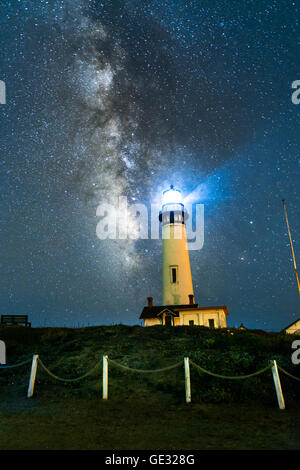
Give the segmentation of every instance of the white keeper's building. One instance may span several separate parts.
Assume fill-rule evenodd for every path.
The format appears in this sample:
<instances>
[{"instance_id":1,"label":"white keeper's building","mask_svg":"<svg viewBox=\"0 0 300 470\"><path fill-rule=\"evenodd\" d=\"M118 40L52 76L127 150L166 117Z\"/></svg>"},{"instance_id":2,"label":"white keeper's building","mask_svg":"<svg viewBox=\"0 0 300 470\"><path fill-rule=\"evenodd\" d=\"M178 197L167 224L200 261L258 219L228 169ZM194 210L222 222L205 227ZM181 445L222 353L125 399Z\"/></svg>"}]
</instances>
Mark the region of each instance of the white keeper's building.
<instances>
[{"instance_id":1,"label":"white keeper's building","mask_svg":"<svg viewBox=\"0 0 300 470\"><path fill-rule=\"evenodd\" d=\"M286 327L283 331L288 334L295 334L300 335L300 317L299 319L295 321L291 324Z\"/></svg>"}]
</instances>

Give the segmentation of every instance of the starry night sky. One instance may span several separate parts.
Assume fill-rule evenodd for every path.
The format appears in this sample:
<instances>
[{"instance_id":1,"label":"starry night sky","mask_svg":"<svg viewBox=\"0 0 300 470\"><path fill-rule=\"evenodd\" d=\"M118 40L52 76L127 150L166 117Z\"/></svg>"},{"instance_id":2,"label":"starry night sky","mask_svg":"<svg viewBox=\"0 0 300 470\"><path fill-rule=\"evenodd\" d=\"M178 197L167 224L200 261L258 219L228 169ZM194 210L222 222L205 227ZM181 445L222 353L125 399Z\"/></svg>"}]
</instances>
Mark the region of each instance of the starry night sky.
<instances>
[{"instance_id":1,"label":"starry night sky","mask_svg":"<svg viewBox=\"0 0 300 470\"><path fill-rule=\"evenodd\" d=\"M148 296L153 295L155 304L161 303L161 240L99 240L96 235L96 208L102 202L112 202L120 195L128 196L128 202L157 203L163 189L173 184L195 203L205 204L205 237L203 249L190 253L196 302L202 305L227 305L230 313L228 324L232 326L243 324L251 328L280 329L300 316L300 306L281 200L286 199L296 256L300 265L299 168L299 107L291 102L292 82L299 79L299 9L296 2L277 0L218 0L122 0L93 1L85 0L2 0L0 5L1 25L1 78L7 86L7 105L0 105L1 125L0 144L1 166L0 285L1 313L29 314L33 326L69 326L119 323L140 324L138 318Z\"/></svg>"}]
</instances>

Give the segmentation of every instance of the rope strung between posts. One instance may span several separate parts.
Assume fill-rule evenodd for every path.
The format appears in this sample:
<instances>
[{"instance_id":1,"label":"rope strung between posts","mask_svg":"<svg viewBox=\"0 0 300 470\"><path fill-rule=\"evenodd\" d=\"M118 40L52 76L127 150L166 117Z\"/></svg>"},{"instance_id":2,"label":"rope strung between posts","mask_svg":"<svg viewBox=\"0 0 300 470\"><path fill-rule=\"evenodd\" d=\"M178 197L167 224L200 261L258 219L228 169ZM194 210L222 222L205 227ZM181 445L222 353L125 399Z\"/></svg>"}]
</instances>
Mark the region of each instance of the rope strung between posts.
<instances>
[{"instance_id":1,"label":"rope strung between posts","mask_svg":"<svg viewBox=\"0 0 300 470\"><path fill-rule=\"evenodd\" d=\"M284 369L278 365L277 364L278 369L285 374L290 377L298 381L300 381L300 378L293 375L288 372Z\"/></svg>"},{"instance_id":2,"label":"rope strung between posts","mask_svg":"<svg viewBox=\"0 0 300 470\"><path fill-rule=\"evenodd\" d=\"M65 382L75 382L79 381L84 378L90 375L99 367L100 363L100 361L91 369L83 375L79 377L71 379L62 378L57 376L50 371L44 364L41 360L39 357L38 362L44 370L46 372L53 378L60 381Z\"/></svg>"},{"instance_id":3,"label":"rope strung between posts","mask_svg":"<svg viewBox=\"0 0 300 470\"><path fill-rule=\"evenodd\" d=\"M26 360L22 362L16 364L10 365L0 366L0 369L7 369L19 367L21 366L32 362L32 359L27 359L29 360Z\"/></svg>"},{"instance_id":4,"label":"rope strung between posts","mask_svg":"<svg viewBox=\"0 0 300 470\"><path fill-rule=\"evenodd\" d=\"M238 376L227 376L214 373L203 368L195 363L190 359L190 364L191 364L196 367L196 368L202 372L213 376L216 377L224 379L244 379L258 375L266 371L272 367L272 364L270 364L264 368L258 371L251 374L244 375Z\"/></svg>"},{"instance_id":5,"label":"rope strung between posts","mask_svg":"<svg viewBox=\"0 0 300 470\"><path fill-rule=\"evenodd\" d=\"M109 358L108 357L108 362L112 363L112 364L121 369L123 369L131 372L144 373L156 373L163 372L169 370L175 369L176 367L181 366L183 365L182 361L179 362L171 366L170 366L163 368L151 370L137 369L126 366L115 361Z\"/></svg>"},{"instance_id":6,"label":"rope strung between posts","mask_svg":"<svg viewBox=\"0 0 300 470\"><path fill-rule=\"evenodd\" d=\"M200 366L190 359L190 363L199 371L218 378L227 379L244 379L252 377L260 374L272 368L272 364L270 364L264 368L251 374L244 375L238 376L227 376L215 373L207 370ZM108 357L108 362L117 367L124 370L132 372L141 373L158 373L174 369L182 365L182 361L176 363L170 366L163 368L156 369L152 370L132 368L119 363L109 358ZM45 372L53 378L60 381L65 382L77 382L90 375L100 366L101 362L100 360L94 367L84 374L82 376L71 379L63 378L57 376L47 368L39 357L38 361ZM20 367L24 365L32 362L32 359L28 359L19 363L10 365L0 366L0 369L7 369ZM285 374L291 378L292 378L300 382L300 378L293 375L278 365L278 369Z\"/></svg>"}]
</instances>

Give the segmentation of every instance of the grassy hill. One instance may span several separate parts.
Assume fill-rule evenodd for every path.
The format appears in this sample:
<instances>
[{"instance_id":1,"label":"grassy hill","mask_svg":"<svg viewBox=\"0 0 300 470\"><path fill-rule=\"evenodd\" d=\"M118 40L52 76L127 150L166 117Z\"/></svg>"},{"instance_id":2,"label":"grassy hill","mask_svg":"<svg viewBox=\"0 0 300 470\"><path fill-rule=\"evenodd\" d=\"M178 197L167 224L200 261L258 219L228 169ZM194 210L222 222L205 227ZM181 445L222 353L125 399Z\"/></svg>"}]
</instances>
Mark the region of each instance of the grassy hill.
<instances>
[{"instance_id":1,"label":"grassy hill","mask_svg":"<svg viewBox=\"0 0 300 470\"><path fill-rule=\"evenodd\" d=\"M271 371L245 380L225 380L201 374L191 366L192 401L190 405L185 404L184 379L183 367L156 374L137 374L109 366L109 402L102 402L102 366L90 376L77 383L62 383L54 380L39 367L34 399L26 399L30 365L19 368L0 371L1 417L5 432L0 430L0 449L39 448L173 449L232 448L297 448L295 433L299 435L300 414L297 405L300 395L300 383L282 375L282 385L287 407L283 412L278 409ZM81 328L42 328L0 327L0 338L6 342L8 363L16 363L38 353L48 369L60 377L71 378L84 374L106 355L122 364L138 369L156 369L171 365L187 356L206 369L225 375L249 374L266 366L270 359L276 359L281 366L299 377L298 368L291 363L291 345L293 337L278 333L266 333L262 331L229 329L215 330L197 326L170 328L159 326L144 328L137 326L118 325ZM18 429L28 429L28 433L18 433Z\"/></svg>"}]
</instances>

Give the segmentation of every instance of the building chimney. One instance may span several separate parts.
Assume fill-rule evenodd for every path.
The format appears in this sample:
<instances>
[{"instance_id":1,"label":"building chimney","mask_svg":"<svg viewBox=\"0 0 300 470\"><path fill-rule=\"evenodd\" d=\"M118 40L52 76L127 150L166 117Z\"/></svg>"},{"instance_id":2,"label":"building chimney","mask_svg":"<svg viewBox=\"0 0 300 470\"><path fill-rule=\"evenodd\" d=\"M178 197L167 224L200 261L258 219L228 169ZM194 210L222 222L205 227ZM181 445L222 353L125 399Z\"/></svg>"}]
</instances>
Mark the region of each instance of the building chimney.
<instances>
[{"instance_id":1,"label":"building chimney","mask_svg":"<svg viewBox=\"0 0 300 470\"><path fill-rule=\"evenodd\" d=\"M194 295L193 294L189 294L189 303L190 305L194 305Z\"/></svg>"},{"instance_id":2,"label":"building chimney","mask_svg":"<svg viewBox=\"0 0 300 470\"><path fill-rule=\"evenodd\" d=\"M153 297L149 297L147 298L148 302L148 307L151 308L152 308L153 302Z\"/></svg>"}]
</instances>

